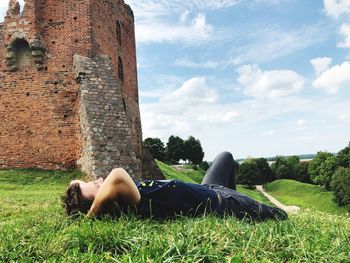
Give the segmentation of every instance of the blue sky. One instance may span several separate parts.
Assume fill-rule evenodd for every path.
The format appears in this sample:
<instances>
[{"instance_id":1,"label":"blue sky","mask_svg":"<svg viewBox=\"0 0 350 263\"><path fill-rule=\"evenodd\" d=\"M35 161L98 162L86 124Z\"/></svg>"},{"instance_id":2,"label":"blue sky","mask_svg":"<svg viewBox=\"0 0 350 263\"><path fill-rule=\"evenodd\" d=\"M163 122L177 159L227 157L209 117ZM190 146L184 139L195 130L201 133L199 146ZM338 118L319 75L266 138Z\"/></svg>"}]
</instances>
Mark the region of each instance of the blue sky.
<instances>
[{"instance_id":1,"label":"blue sky","mask_svg":"<svg viewBox=\"0 0 350 263\"><path fill-rule=\"evenodd\" d=\"M125 0L134 10L136 25L138 71L141 115L144 137L157 137L166 142L170 135L177 135L183 138L193 135L202 142L206 160L212 160L219 151L228 150L237 158L313 153L322 150L335 152L346 146L350 139L350 0L190 0L186 1L172 0ZM8 4L1 0L0 13L1 18Z\"/></svg>"}]
</instances>

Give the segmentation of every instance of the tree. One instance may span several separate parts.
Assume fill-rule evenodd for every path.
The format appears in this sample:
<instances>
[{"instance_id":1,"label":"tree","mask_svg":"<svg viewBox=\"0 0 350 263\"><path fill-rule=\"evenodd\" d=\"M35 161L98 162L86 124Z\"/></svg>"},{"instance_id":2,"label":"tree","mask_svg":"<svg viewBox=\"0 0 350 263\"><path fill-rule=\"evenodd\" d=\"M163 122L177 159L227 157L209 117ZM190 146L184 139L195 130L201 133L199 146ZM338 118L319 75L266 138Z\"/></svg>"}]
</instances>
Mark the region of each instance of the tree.
<instances>
[{"instance_id":1,"label":"tree","mask_svg":"<svg viewBox=\"0 0 350 263\"><path fill-rule=\"evenodd\" d=\"M276 173L276 175L278 179L293 179L291 178L292 170L287 164L282 164L277 168Z\"/></svg>"},{"instance_id":2,"label":"tree","mask_svg":"<svg viewBox=\"0 0 350 263\"><path fill-rule=\"evenodd\" d=\"M308 172L308 168L310 163L309 161L301 161L299 164L299 168L297 173L296 180L297 180L304 183L312 183Z\"/></svg>"},{"instance_id":3,"label":"tree","mask_svg":"<svg viewBox=\"0 0 350 263\"><path fill-rule=\"evenodd\" d=\"M201 170L207 171L209 167L209 163L207 161L203 161L199 164L199 168L203 169Z\"/></svg>"},{"instance_id":4,"label":"tree","mask_svg":"<svg viewBox=\"0 0 350 263\"><path fill-rule=\"evenodd\" d=\"M277 171L279 167L283 165L286 166L286 158L282 156L276 156L275 161L276 162L272 163L271 168L272 171L275 179L279 179L279 177Z\"/></svg>"},{"instance_id":5,"label":"tree","mask_svg":"<svg viewBox=\"0 0 350 263\"><path fill-rule=\"evenodd\" d=\"M288 175L288 179L296 179L297 177L298 172L299 168L300 158L297 156L290 156L286 158L286 162L288 167L290 170L290 174Z\"/></svg>"},{"instance_id":6,"label":"tree","mask_svg":"<svg viewBox=\"0 0 350 263\"><path fill-rule=\"evenodd\" d=\"M191 136L185 141L184 142L184 154L182 159L187 160L192 163L195 164L199 164L202 162L204 155L204 153L202 149L200 141L195 139L193 136Z\"/></svg>"},{"instance_id":7,"label":"tree","mask_svg":"<svg viewBox=\"0 0 350 263\"><path fill-rule=\"evenodd\" d=\"M338 152L337 157L339 166L343 167L347 167L350 168L350 142L349 145L343 149Z\"/></svg>"},{"instance_id":8,"label":"tree","mask_svg":"<svg viewBox=\"0 0 350 263\"><path fill-rule=\"evenodd\" d=\"M164 143L158 138L146 138L144 141L143 145L149 150L153 157L154 158L164 162L165 159L165 150Z\"/></svg>"},{"instance_id":9,"label":"tree","mask_svg":"<svg viewBox=\"0 0 350 263\"><path fill-rule=\"evenodd\" d=\"M322 163L329 157L334 155L330 154L332 153L324 152L321 151L317 153L315 157L310 163L308 170L308 172L312 181L316 184L321 185L323 185L323 181L322 180L320 171Z\"/></svg>"},{"instance_id":10,"label":"tree","mask_svg":"<svg viewBox=\"0 0 350 263\"><path fill-rule=\"evenodd\" d=\"M330 155L321 165L319 171L319 180L322 186L323 186L328 190L330 190L330 187L331 179L336 170L339 166L338 161L336 156Z\"/></svg>"},{"instance_id":11,"label":"tree","mask_svg":"<svg viewBox=\"0 0 350 263\"><path fill-rule=\"evenodd\" d=\"M260 176L260 180L259 184L262 184L273 181L274 178L273 173L270 167L266 158L257 158L255 160L259 170Z\"/></svg>"},{"instance_id":12,"label":"tree","mask_svg":"<svg viewBox=\"0 0 350 263\"><path fill-rule=\"evenodd\" d=\"M253 188L254 185L259 184L260 174L260 173L256 160L252 159L247 159L239 166L239 170L238 181L241 184L248 185L249 188Z\"/></svg>"},{"instance_id":13,"label":"tree","mask_svg":"<svg viewBox=\"0 0 350 263\"><path fill-rule=\"evenodd\" d=\"M182 139L180 137L171 135L168 140L168 142L166 148L166 155L167 161L169 161L171 163L178 163L180 159L183 159L184 157L184 143Z\"/></svg>"},{"instance_id":14,"label":"tree","mask_svg":"<svg viewBox=\"0 0 350 263\"><path fill-rule=\"evenodd\" d=\"M334 192L335 200L336 201L338 205L342 206L346 205L350 205L350 168L339 167L333 175L331 181L331 188Z\"/></svg>"},{"instance_id":15,"label":"tree","mask_svg":"<svg viewBox=\"0 0 350 263\"><path fill-rule=\"evenodd\" d=\"M296 161L294 157L289 157L277 156L275 161L272 165L271 168L273 172L276 179L293 179L293 168L295 164Z\"/></svg>"}]
</instances>

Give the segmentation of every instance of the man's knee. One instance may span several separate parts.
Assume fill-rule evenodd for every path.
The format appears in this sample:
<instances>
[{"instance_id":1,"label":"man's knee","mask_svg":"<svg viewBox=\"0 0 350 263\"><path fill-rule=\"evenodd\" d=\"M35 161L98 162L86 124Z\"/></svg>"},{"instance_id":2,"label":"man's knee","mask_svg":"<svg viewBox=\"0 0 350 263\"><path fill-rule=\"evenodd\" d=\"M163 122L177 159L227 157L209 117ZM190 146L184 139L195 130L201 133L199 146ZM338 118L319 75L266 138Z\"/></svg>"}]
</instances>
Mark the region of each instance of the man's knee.
<instances>
[{"instance_id":1,"label":"man's knee","mask_svg":"<svg viewBox=\"0 0 350 263\"><path fill-rule=\"evenodd\" d=\"M220 157L226 160L234 161L233 155L229 152L227 151L225 151L221 153L220 152L219 157Z\"/></svg>"}]
</instances>

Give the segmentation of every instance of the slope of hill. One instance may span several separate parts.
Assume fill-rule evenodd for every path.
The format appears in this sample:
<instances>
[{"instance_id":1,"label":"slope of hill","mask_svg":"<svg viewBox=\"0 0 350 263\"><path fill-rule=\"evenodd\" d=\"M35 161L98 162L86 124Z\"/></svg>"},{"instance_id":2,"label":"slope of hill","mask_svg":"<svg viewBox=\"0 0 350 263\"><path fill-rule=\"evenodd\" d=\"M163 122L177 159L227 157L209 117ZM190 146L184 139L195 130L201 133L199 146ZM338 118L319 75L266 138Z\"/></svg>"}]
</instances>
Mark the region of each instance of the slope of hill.
<instances>
[{"instance_id":1,"label":"slope of hill","mask_svg":"<svg viewBox=\"0 0 350 263\"><path fill-rule=\"evenodd\" d=\"M284 204L289 205L295 205L305 209L306 208L314 209L320 211L339 215L343 215L347 213L347 209L343 207L338 207L336 203L333 200L333 193L326 190L316 185L307 184L292 180L283 179L277 180L264 186L265 190Z\"/></svg>"},{"instance_id":2,"label":"slope of hill","mask_svg":"<svg viewBox=\"0 0 350 263\"><path fill-rule=\"evenodd\" d=\"M156 162L159 167L167 179L173 179L180 180L184 182L192 183L196 183L197 182L189 177L189 176L182 173L164 163L160 161L156 160Z\"/></svg>"}]
</instances>

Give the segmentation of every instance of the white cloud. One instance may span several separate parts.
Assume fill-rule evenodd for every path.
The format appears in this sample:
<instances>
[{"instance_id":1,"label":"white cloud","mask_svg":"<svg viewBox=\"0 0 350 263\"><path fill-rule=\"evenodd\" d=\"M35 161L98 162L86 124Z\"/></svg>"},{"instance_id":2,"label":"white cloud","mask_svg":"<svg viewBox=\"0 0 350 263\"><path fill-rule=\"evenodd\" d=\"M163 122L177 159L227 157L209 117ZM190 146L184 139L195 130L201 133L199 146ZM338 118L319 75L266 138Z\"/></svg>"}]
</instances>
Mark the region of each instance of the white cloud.
<instances>
[{"instance_id":1,"label":"white cloud","mask_svg":"<svg viewBox=\"0 0 350 263\"><path fill-rule=\"evenodd\" d=\"M6 16L7 6L8 8L8 3L5 1L0 1L0 21L1 23L4 19L5 14Z\"/></svg>"},{"instance_id":2,"label":"white cloud","mask_svg":"<svg viewBox=\"0 0 350 263\"><path fill-rule=\"evenodd\" d=\"M327 15L332 16L336 18L343 14L350 14L350 0L324 0L324 5Z\"/></svg>"},{"instance_id":3,"label":"white cloud","mask_svg":"<svg viewBox=\"0 0 350 263\"><path fill-rule=\"evenodd\" d=\"M297 124L300 126L304 126L306 122L304 119L301 119L297 121Z\"/></svg>"},{"instance_id":4,"label":"white cloud","mask_svg":"<svg viewBox=\"0 0 350 263\"><path fill-rule=\"evenodd\" d=\"M138 19L154 17L158 16L169 15L173 13L181 13L187 10L209 10L222 9L230 7L235 5L241 1L239 0L208 0L204 1L200 0L187 0L189 1L175 0L170 1L168 0L126 0L125 2L131 6L135 13L136 18Z\"/></svg>"},{"instance_id":5,"label":"white cloud","mask_svg":"<svg viewBox=\"0 0 350 263\"><path fill-rule=\"evenodd\" d=\"M189 10L185 10L180 16L179 22L180 21L182 23L186 23L188 18L190 14Z\"/></svg>"},{"instance_id":6,"label":"white cloud","mask_svg":"<svg viewBox=\"0 0 350 263\"><path fill-rule=\"evenodd\" d=\"M140 43L184 42L188 44L194 44L198 45L203 44L203 41L214 41L219 42L224 39L229 39L233 29L222 32L224 30L215 30L211 24L207 23L205 13L212 10L225 9L241 3L247 3L246 1L238 0L209 0L205 1L199 0L192 0L186 1L174 0L170 1L166 0L125 0L131 6L134 11L136 22L136 40ZM265 0L261 2L269 4L274 4L284 2L290 0ZM294 41L291 43L300 43L300 41ZM254 0L254 3L258 2L259 0ZM285 44L283 47L289 46Z\"/></svg>"},{"instance_id":7,"label":"white cloud","mask_svg":"<svg viewBox=\"0 0 350 263\"><path fill-rule=\"evenodd\" d=\"M350 24L344 24L341 26L340 33L341 34L345 37L345 40L337 45L338 47L345 48L350 48Z\"/></svg>"},{"instance_id":8,"label":"white cloud","mask_svg":"<svg viewBox=\"0 0 350 263\"><path fill-rule=\"evenodd\" d=\"M169 136L173 134L185 138L191 135L199 138L206 153L206 160L212 160L218 152L224 149L231 150L236 155L244 156L249 154L266 156L285 153L294 154L298 151L303 154L304 149L309 153L311 143L301 149L296 143L286 144L287 140L292 140L302 132L311 138L318 138L312 144L314 151L320 150L319 140L330 134L330 130L317 120L324 120L337 126L341 132L336 134L338 143L348 136L346 132L349 123L349 100L338 96L324 96L316 99L302 96L293 96L281 97L273 101L256 98L251 98L241 101L222 102L223 94L216 93L215 99L211 99L210 93L215 93L216 86L208 83L209 79L202 77L195 77L179 85L177 89L166 90L157 89L156 101L140 104L144 138L157 137L166 142ZM291 116L300 116L306 114L315 121L311 122L306 129L307 122L302 118L296 120L297 128L290 124ZM266 140L256 140L256 135L265 136ZM279 126L278 132L272 128L270 124ZM196 98L204 93L204 99ZM217 83L214 79L209 83ZM273 141L268 139L274 137Z\"/></svg>"},{"instance_id":9,"label":"white cloud","mask_svg":"<svg viewBox=\"0 0 350 263\"><path fill-rule=\"evenodd\" d=\"M205 14L198 14L193 20L189 22L183 21L182 23L172 24L167 22L155 21L140 23L136 28L136 37L138 42L145 43L149 43L156 42L154 43L171 42L182 42L196 44L201 44L201 42L209 39L213 31L213 27L211 25L207 24Z\"/></svg>"},{"instance_id":10,"label":"white cloud","mask_svg":"<svg viewBox=\"0 0 350 263\"><path fill-rule=\"evenodd\" d=\"M262 136L271 136L275 135L276 131L272 130L269 131L261 133Z\"/></svg>"},{"instance_id":11,"label":"white cloud","mask_svg":"<svg viewBox=\"0 0 350 263\"><path fill-rule=\"evenodd\" d=\"M332 62L332 58L328 57L319 57L321 58L316 58L311 60L310 63L313 65L316 76L318 76L322 74L324 72L329 69L329 67Z\"/></svg>"},{"instance_id":12,"label":"white cloud","mask_svg":"<svg viewBox=\"0 0 350 263\"><path fill-rule=\"evenodd\" d=\"M222 62L216 61L212 61L210 60L202 63L198 62L191 61L186 58L181 58L183 59L177 59L174 64L174 65L187 68L197 68L212 69L217 68L222 66Z\"/></svg>"},{"instance_id":13,"label":"white cloud","mask_svg":"<svg viewBox=\"0 0 350 263\"><path fill-rule=\"evenodd\" d=\"M170 1L164 0L127 0L134 12L136 23L136 38L137 42L142 43L184 42L190 44L200 45L204 41L214 39L213 34L213 26L207 23L205 12L209 10L225 8L236 4L237 0L202 1L194 0L186 1L174 0Z\"/></svg>"},{"instance_id":14,"label":"white cloud","mask_svg":"<svg viewBox=\"0 0 350 263\"><path fill-rule=\"evenodd\" d=\"M220 60L215 61L213 60L209 60L201 62L198 62L192 61L187 58L180 58L175 61L174 65L186 68L194 68L213 69L224 68L231 65L236 65L240 62L234 59L233 59L218 61Z\"/></svg>"},{"instance_id":15,"label":"white cloud","mask_svg":"<svg viewBox=\"0 0 350 263\"><path fill-rule=\"evenodd\" d=\"M233 6L240 2L242 0L205 0L207 1L199 0L198 0L187 1L189 2L193 2L194 5L198 8L217 9L221 9ZM182 5L184 2L185 1L181 1Z\"/></svg>"},{"instance_id":16,"label":"white cloud","mask_svg":"<svg viewBox=\"0 0 350 263\"><path fill-rule=\"evenodd\" d=\"M278 26L264 25L255 25L245 29L244 27L236 32L231 33L233 45L230 55L242 63L260 63L287 56L294 53L316 45L329 39L333 31L332 25L323 23L315 23L317 24L306 25L302 27L294 28L279 28ZM239 42L240 39L245 39L243 43Z\"/></svg>"},{"instance_id":17,"label":"white cloud","mask_svg":"<svg viewBox=\"0 0 350 263\"><path fill-rule=\"evenodd\" d=\"M1 0L0 3L0 22L2 22L6 14L8 8L9 0ZM23 11L24 4L24 0L18 0L19 3L21 8L21 11Z\"/></svg>"},{"instance_id":18,"label":"white cloud","mask_svg":"<svg viewBox=\"0 0 350 263\"><path fill-rule=\"evenodd\" d=\"M197 118L197 120L203 123L207 123L218 124L234 122L240 120L241 116L241 114L237 111L227 111L229 112L221 111L220 111L212 113L208 112L204 114L200 114Z\"/></svg>"},{"instance_id":19,"label":"white cloud","mask_svg":"<svg viewBox=\"0 0 350 263\"><path fill-rule=\"evenodd\" d=\"M289 1L291 0L255 0L255 2L260 3L267 4L271 4L275 5L284 3Z\"/></svg>"},{"instance_id":20,"label":"white cloud","mask_svg":"<svg viewBox=\"0 0 350 263\"><path fill-rule=\"evenodd\" d=\"M244 65L237 70L239 74L238 82L244 87L244 91L246 95L257 98L265 98L274 99L288 96L298 94L302 90L304 83L305 79L301 76L295 72L290 70L281 70L263 71L256 65Z\"/></svg>"},{"instance_id":21,"label":"white cloud","mask_svg":"<svg viewBox=\"0 0 350 263\"><path fill-rule=\"evenodd\" d=\"M183 136L187 136L190 134L196 134L196 131L209 129L213 129L239 121L243 117L234 105L221 105L218 101L218 96L214 89L208 85L205 77L195 77L186 81L178 88L170 91L165 89L162 94L160 89L155 90L154 94L146 92L146 96L150 96L158 99L151 103L144 103L140 105L141 111L142 121L145 137L156 136L165 140L171 134L175 134ZM142 92L140 95L143 96Z\"/></svg>"},{"instance_id":22,"label":"white cloud","mask_svg":"<svg viewBox=\"0 0 350 263\"><path fill-rule=\"evenodd\" d=\"M350 122L350 113L344 113L346 114L343 114L338 118L342 121Z\"/></svg>"},{"instance_id":23,"label":"white cloud","mask_svg":"<svg viewBox=\"0 0 350 263\"><path fill-rule=\"evenodd\" d=\"M346 61L342 63L343 64L333 66L333 67L321 74L317 79L313 81L313 86L317 88L325 90L327 93L332 94L337 94L340 89L345 88L350 88L350 62Z\"/></svg>"},{"instance_id":24,"label":"white cloud","mask_svg":"<svg viewBox=\"0 0 350 263\"><path fill-rule=\"evenodd\" d=\"M217 98L217 94L211 89L207 86L205 77L196 77L187 81L178 89L170 93L165 95L160 100L167 103L169 102L173 102L181 104L181 106L185 106L190 105L194 106L203 103L210 103L215 102Z\"/></svg>"}]
</instances>

